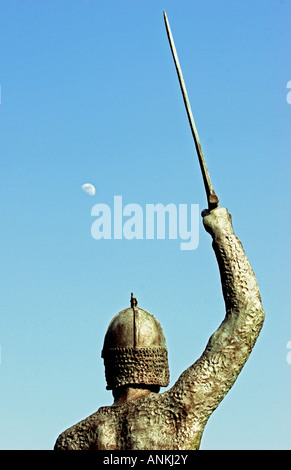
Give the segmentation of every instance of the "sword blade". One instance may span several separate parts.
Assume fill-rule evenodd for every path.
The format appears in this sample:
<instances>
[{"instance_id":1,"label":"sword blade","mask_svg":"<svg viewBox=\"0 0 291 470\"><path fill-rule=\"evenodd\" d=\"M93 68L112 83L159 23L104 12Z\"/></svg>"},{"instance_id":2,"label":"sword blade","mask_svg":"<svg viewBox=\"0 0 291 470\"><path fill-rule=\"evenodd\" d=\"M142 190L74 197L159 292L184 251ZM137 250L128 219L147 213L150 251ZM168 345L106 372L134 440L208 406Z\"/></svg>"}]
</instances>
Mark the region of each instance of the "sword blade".
<instances>
[{"instance_id":1,"label":"sword blade","mask_svg":"<svg viewBox=\"0 0 291 470\"><path fill-rule=\"evenodd\" d=\"M210 177L200 142L197 130L193 116L184 80L176 49L171 30L167 16L164 9L164 19L168 38L177 73L180 86L189 122L197 153L200 166L202 174L204 184L209 207L211 209L217 206L219 201L218 197L215 193Z\"/></svg>"}]
</instances>

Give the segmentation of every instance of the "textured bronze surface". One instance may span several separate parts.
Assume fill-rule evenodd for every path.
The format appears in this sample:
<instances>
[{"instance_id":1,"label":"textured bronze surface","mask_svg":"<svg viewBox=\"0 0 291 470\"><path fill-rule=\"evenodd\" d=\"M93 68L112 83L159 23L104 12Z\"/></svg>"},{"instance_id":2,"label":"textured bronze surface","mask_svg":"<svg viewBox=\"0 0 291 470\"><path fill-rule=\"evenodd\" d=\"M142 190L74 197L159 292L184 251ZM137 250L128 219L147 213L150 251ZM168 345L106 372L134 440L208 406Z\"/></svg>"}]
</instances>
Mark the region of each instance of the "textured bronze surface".
<instances>
[{"instance_id":1,"label":"textured bronze surface","mask_svg":"<svg viewBox=\"0 0 291 470\"><path fill-rule=\"evenodd\" d=\"M257 281L239 239L234 235L230 216L225 208L203 211L203 221L205 228L212 236L214 249L220 272L222 288L226 310L226 316L216 332L211 336L201 357L183 372L173 387L163 393L155 393L149 389L134 390L129 386L119 397L112 406L102 407L95 413L68 429L59 436L55 445L55 450L91 450L184 450L199 449L201 437L205 426L210 416L220 403L232 386L248 358L259 334L264 320L264 313Z\"/></svg>"}]
</instances>

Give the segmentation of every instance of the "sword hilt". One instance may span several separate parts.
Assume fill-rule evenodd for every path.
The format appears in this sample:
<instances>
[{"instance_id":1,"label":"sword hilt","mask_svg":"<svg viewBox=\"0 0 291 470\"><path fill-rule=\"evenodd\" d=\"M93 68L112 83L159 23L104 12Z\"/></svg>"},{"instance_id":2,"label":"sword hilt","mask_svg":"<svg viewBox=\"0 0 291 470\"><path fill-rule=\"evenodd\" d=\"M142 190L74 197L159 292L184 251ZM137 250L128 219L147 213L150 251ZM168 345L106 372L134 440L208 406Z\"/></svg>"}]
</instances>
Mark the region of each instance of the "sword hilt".
<instances>
[{"instance_id":1,"label":"sword hilt","mask_svg":"<svg viewBox=\"0 0 291 470\"><path fill-rule=\"evenodd\" d=\"M219 199L215 192L214 193L214 189L208 196L208 202L209 210L213 209L217 207L218 207Z\"/></svg>"}]
</instances>

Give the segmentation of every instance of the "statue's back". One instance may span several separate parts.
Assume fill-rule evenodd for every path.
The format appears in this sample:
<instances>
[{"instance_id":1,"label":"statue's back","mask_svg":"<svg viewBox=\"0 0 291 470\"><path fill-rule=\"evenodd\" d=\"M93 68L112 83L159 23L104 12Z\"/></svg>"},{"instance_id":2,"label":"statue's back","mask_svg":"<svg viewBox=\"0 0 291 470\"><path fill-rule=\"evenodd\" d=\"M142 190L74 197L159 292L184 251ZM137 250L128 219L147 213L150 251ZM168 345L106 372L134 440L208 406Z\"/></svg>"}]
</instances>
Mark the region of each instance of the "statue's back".
<instances>
[{"instance_id":1,"label":"statue's back","mask_svg":"<svg viewBox=\"0 0 291 470\"><path fill-rule=\"evenodd\" d=\"M192 449L199 448L201 433L195 425L194 415L190 423L190 414L183 413L182 409L178 410L175 405L175 400L169 398L169 391L162 394L151 393L145 397L126 403L100 408L97 412L73 426L60 435L56 443L55 450L62 450L165 450Z\"/></svg>"}]
</instances>

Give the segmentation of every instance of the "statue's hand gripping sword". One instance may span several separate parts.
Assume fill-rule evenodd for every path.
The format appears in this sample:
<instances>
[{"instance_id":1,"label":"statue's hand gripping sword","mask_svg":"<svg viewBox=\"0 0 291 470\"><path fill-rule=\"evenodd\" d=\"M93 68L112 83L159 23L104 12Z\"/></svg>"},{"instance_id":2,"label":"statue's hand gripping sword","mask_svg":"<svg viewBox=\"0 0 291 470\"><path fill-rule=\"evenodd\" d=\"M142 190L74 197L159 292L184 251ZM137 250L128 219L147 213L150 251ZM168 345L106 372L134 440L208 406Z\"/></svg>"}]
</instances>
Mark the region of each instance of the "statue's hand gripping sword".
<instances>
[{"instance_id":1,"label":"statue's hand gripping sword","mask_svg":"<svg viewBox=\"0 0 291 470\"><path fill-rule=\"evenodd\" d=\"M211 181L210 177L200 143L198 134L193 117L189 100L178 57L174 42L169 23L167 17L165 10L164 15L165 24L170 45L176 69L182 93L184 102L186 109L192 133L194 140L199 162L202 174L207 197L209 210L218 206L219 199L214 190Z\"/></svg>"}]
</instances>

